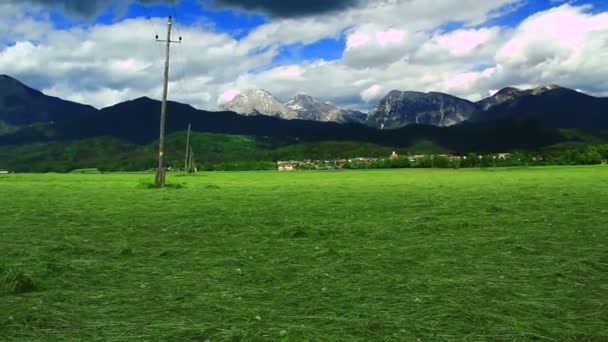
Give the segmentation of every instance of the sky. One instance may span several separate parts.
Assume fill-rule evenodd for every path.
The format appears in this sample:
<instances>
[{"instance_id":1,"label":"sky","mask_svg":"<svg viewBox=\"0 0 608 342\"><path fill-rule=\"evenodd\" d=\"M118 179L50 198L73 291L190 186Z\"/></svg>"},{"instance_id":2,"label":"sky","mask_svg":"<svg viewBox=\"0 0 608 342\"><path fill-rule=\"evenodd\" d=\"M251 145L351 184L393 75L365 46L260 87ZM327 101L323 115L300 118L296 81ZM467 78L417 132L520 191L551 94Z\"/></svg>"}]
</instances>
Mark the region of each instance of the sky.
<instances>
[{"instance_id":1,"label":"sky","mask_svg":"<svg viewBox=\"0 0 608 342\"><path fill-rule=\"evenodd\" d=\"M367 111L391 90L438 91L477 101L507 86L527 88L550 84L557 84L598 96L608 96L608 3L604 0L333 0L86 0L0 0L0 74L7 74L47 94L101 108L143 96L161 98L165 46L155 41L155 36L166 37L168 16L174 16L173 39L183 38L183 44L172 44L169 99L212 111L245 89L266 89L284 102L301 92L349 108Z\"/></svg>"}]
</instances>

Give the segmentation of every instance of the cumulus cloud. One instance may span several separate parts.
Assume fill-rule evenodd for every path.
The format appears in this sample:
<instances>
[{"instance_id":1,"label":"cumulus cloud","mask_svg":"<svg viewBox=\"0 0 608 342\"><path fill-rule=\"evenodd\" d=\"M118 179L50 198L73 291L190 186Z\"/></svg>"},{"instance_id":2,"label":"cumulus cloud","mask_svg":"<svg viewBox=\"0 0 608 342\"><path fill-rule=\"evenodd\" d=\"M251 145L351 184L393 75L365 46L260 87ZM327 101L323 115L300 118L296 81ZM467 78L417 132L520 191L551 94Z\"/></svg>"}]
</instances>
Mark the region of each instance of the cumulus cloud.
<instances>
[{"instance_id":1,"label":"cumulus cloud","mask_svg":"<svg viewBox=\"0 0 608 342\"><path fill-rule=\"evenodd\" d=\"M257 28L245 38L248 44L266 46L283 45L299 43L304 44L312 43L324 38L336 38L345 33L350 37L353 33L361 35L351 37L351 44L360 45L366 41L366 34L369 41L389 43L404 39L400 31L415 32L432 30L448 21L454 21L472 25L480 23L495 15L495 11L520 2L522 0L487 0L481 3L477 0L464 0L457 2L446 0L438 0L430 4L425 0L374 0L363 2L358 6L326 16L322 15L292 18L279 18ZM283 1L288 4L292 1Z\"/></svg>"},{"instance_id":2,"label":"cumulus cloud","mask_svg":"<svg viewBox=\"0 0 608 342\"><path fill-rule=\"evenodd\" d=\"M608 59L608 12L592 13L590 6L575 6L567 4L531 15L513 30L503 28L491 35L486 42L490 49L485 48L481 45L469 56L452 60L456 66L460 60L464 64L454 70L465 70L444 80L437 88L475 100L491 95L503 87L512 86L526 88L550 84L557 84L598 96L608 96L608 67L604 61ZM491 65L481 70L474 64ZM427 45L420 50L428 49ZM489 56L490 51L496 51Z\"/></svg>"},{"instance_id":3,"label":"cumulus cloud","mask_svg":"<svg viewBox=\"0 0 608 342\"><path fill-rule=\"evenodd\" d=\"M497 29L482 29L478 30L461 30L448 34L440 36L437 40L439 46L449 49L450 54L457 56L470 53L475 49L489 40L496 33Z\"/></svg>"},{"instance_id":4,"label":"cumulus cloud","mask_svg":"<svg viewBox=\"0 0 608 342\"><path fill-rule=\"evenodd\" d=\"M404 27L386 29L375 24L362 25L355 31L348 35L346 46L342 60L343 63L355 69L378 68L400 61L408 61L411 55L416 49L421 44L427 39L427 35L418 33L410 33Z\"/></svg>"},{"instance_id":5,"label":"cumulus cloud","mask_svg":"<svg viewBox=\"0 0 608 342\"><path fill-rule=\"evenodd\" d=\"M367 2L340 11L330 16L314 15L278 18L258 27L240 39L199 26L181 27L185 43L173 47L170 90L170 99L213 110L247 88L266 88L285 101L299 92L355 109L368 110L390 89L446 92L478 101L505 86L534 85L556 83L598 95L608 95L608 65L608 13L594 12L587 6L563 5L531 16L515 27L485 26L480 24L497 13L520 2L511 0L461 1L436 0L431 5L425 0L395 1L393 0ZM33 17L18 4L4 4L0 6L13 6L14 12L0 11L0 28L14 38L14 44L0 45L0 73L10 74L53 95L102 107L140 96L160 97L163 58L162 46L153 42L154 27L161 27L166 20L130 19L107 25L97 24L64 30L55 28L43 12ZM309 44L328 37L344 37L345 44L342 56L335 60L315 59L291 62L287 66L273 63L283 47L293 44ZM438 29L449 20L462 21L464 26L454 32ZM33 25L9 25L29 20ZM18 13L9 16L1 13Z\"/></svg>"},{"instance_id":6,"label":"cumulus cloud","mask_svg":"<svg viewBox=\"0 0 608 342\"><path fill-rule=\"evenodd\" d=\"M395 53L395 57L388 60L399 76L395 77L386 75L382 84L392 84L389 88L444 91L476 101L506 86L530 87L553 83L581 90L597 96L608 96L608 67L603 61L608 59L608 12L593 13L590 6L575 6L567 4L532 15L515 28L501 27L485 27L474 29L463 29L450 32L440 32L420 37L410 36L405 39L414 39L418 48L405 48L406 43L399 45L400 51ZM347 62L369 53L369 49L348 48L342 61ZM369 56L365 65L369 67L382 60L383 50L373 47L376 56ZM410 80L402 75L419 75L418 79ZM364 43L371 48L373 43L371 39ZM431 73L420 69L424 64ZM377 68L372 73L379 76Z\"/></svg>"},{"instance_id":7,"label":"cumulus cloud","mask_svg":"<svg viewBox=\"0 0 608 342\"><path fill-rule=\"evenodd\" d=\"M608 68L604 61L608 59L608 12L592 14L590 6L574 6L566 4L534 15L523 21L499 50L496 56L497 71L492 80L497 83L527 83L538 84L555 83L597 94L606 94L608 90L606 82L608 75Z\"/></svg>"},{"instance_id":8,"label":"cumulus cloud","mask_svg":"<svg viewBox=\"0 0 608 342\"><path fill-rule=\"evenodd\" d=\"M116 24L106 25L99 24L86 28L75 28L68 30L48 30L41 41L21 41L0 51L0 71L14 76L50 94L102 107L139 96L159 97L164 58L163 46L154 42L153 27L162 25L165 19L159 19L154 25L147 19L129 19ZM172 51L171 80L172 99L207 108L215 99L217 86L235 80L241 73L269 64L276 53L271 50L260 52L253 46L245 46L226 34L206 31L193 27L181 29L182 33L187 39L187 44L175 45Z\"/></svg>"},{"instance_id":9,"label":"cumulus cloud","mask_svg":"<svg viewBox=\"0 0 608 342\"><path fill-rule=\"evenodd\" d=\"M440 32L435 34L432 38L425 42L418 52L419 56L425 59L431 57L432 54L437 55L443 55L453 59L469 58L472 56L481 56L488 57L494 55L496 50L505 38L505 29L495 26L475 29L461 29L450 32Z\"/></svg>"},{"instance_id":10,"label":"cumulus cloud","mask_svg":"<svg viewBox=\"0 0 608 342\"><path fill-rule=\"evenodd\" d=\"M373 100L377 99L381 96L382 86L378 84L374 84L360 93L361 97L365 102L369 102Z\"/></svg>"},{"instance_id":11,"label":"cumulus cloud","mask_svg":"<svg viewBox=\"0 0 608 342\"><path fill-rule=\"evenodd\" d=\"M228 89L221 93L221 94L218 99L218 105L220 105L228 102L233 100L233 99L241 93L238 89L235 89L231 88L233 89Z\"/></svg>"}]
</instances>

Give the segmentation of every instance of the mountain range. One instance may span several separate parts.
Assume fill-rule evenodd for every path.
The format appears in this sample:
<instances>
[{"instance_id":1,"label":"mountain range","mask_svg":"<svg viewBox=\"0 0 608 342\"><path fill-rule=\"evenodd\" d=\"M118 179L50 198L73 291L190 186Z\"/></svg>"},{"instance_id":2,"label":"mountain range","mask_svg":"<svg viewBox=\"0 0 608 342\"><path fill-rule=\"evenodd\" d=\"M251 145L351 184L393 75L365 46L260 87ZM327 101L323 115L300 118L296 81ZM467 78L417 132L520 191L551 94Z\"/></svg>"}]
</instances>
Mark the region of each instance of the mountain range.
<instances>
[{"instance_id":1,"label":"mountain range","mask_svg":"<svg viewBox=\"0 0 608 342\"><path fill-rule=\"evenodd\" d=\"M394 129L414 124L447 127L457 125L466 121L479 122L513 118L537 120L549 126L561 128L608 129L608 98L598 98L555 85L550 85L533 89L523 90L510 87L500 90L492 96L477 102L473 102L450 95L437 92L391 91L367 114L361 112L340 107L305 94L298 94L292 99L284 103L265 90L248 90L238 94L235 98L220 107L226 112L232 112L245 116L266 116L287 120L301 120L323 122L333 122L345 124L359 123L382 130ZM72 122L95 116L98 111L91 106L64 100L46 95L6 75L0 75L0 128L4 126L25 126L37 123Z\"/></svg>"},{"instance_id":2,"label":"mountain range","mask_svg":"<svg viewBox=\"0 0 608 342\"><path fill-rule=\"evenodd\" d=\"M220 109L237 113L245 116L260 115L275 117L282 119L291 120L295 119L313 121L347 123L364 123L367 117L365 113L342 108L334 105L328 102L323 102L311 96L304 94L299 94L287 102L283 103L266 90L262 89L256 90L247 90L237 95L230 101L220 106Z\"/></svg>"},{"instance_id":3,"label":"mountain range","mask_svg":"<svg viewBox=\"0 0 608 342\"><path fill-rule=\"evenodd\" d=\"M238 95L231 101L223 105L222 109L248 116L255 115L264 115L290 120L302 120L344 123L360 123L382 130L399 128L413 124L446 127L457 125L466 121L479 122L511 118L516 118L538 120L548 125L559 128L608 129L608 98L599 98L587 95L577 91L555 85L550 85L524 90L511 87L504 88L493 95L475 103L452 95L436 92L425 93L413 91L390 91L368 114L339 107L304 94L297 95L292 99L283 103L266 90L248 90Z\"/></svg>"},{"instance_id":4,"label":"mountain range","mask_svg":"<svg viewBox=\"0 0 608 342\"><path fill-rule=\"evenodd\" d=\"M475 103L446 94L434 92L429 93L392 91L368 114L344 109L303 94L283 103L266 91L245 91L223 107L234 111L211 112L197 109L185 104L168 102L167 133L180 132L191 123L194 131L266 137L285 143L312 141L359 141L391 146L408 146L422 140L432 141L450 151L495 151L544 146L566 140L558 129L608 129L608 99L589 96L567 88L550 86L528 90L503 89L491 97ZM139 144L148 144L158 137L159 102L145 97L121 103L101 109L48 96L7 76L0 76L0 145L15 145L46 141L68 141L105 136L114 137Z\"/></svg>"},{"instance_id":5,"label":"mountain range","mask_svg":"<svg viewBox=\"0 0 608 342\"><path fill-rule=\"evenodd\" d=\"M391 150L427 153L483 153L513 151L534 151L561 146L583 146L608 141L608 134L602 131L608 129L607 99L593 97L563 87L549 86L528 90L505 88L489 98L475 103L446 94L392 91L368 114L348 110L303 94L283 103L266 91L246 91L244 96L223 108L240 110L215 112L200 110L186 104L169 101L166 128L169 143L168 160L178 166L185 140L185 128L191 123L193 132L193 148L205 162L220 163L233 162L242 166L243 161L271 164L273 160L296 158L335 158L382 155ZM130 171L153 167L159 128L160 102L146 97L135 99L100 109L49 96L7 76L1 76L0 84L0 167L23 171L64 171L76 168L103 165L105 169Z\"/></svg>"},{"instance_id":6,"label":"mountain range","mask_svg":"<svg viewBox=\"0 0 608 342\"><path fill-rule=\"evenodd\" d=\"M460 124L465 121L478 122L515 118L537 120L547 125L559 128L608 129L608 98L597 98L569 89L555 85L550 85L532 89L522 90L511 87L500 90L492 96L475 103L451 95L434 92L429 93L392 91L368 114L367 124L380 129L392 129L401 127L411 124L426 124L444 127Z\"/></svg>"}]
</instances>

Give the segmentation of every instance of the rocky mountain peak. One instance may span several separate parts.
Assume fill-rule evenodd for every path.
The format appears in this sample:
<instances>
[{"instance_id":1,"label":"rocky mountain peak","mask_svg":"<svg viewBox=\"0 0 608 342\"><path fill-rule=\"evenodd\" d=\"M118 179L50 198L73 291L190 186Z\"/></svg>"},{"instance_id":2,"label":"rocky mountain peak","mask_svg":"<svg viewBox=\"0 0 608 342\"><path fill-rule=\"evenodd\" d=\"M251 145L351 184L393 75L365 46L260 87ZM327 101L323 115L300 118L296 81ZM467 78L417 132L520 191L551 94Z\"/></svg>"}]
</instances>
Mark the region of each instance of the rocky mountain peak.
<instances>
[{"instance_id":1,"label":"rocky mountain peak","mask_svg":"<svg viewBox=\"0 0 608 342\"><path fill-rule=\"evenodd\" d=\"M517 88L511 87L506 87L497 92L493 95L483 100L478 102L480 109L485 111L497 105L513 100L522 95L525 92Z\"/></svg>"},{"instance_id":2,"label":"rocky mountain peak","mask_svg":"<svg viewBox=\"0 0 608 342\"><path fill-rule=\"evenodd\" d=\"M310 95L309 95L305 93L299 93L293 98L296 99L310 101L312 102L316 100L315 98Z\"/></svg>"},{"instance_id":3,"label":"rocky mountain peak","mask_svg":"<svg viewBox=\"0 0 608 342\"><path fill-rule=\"evenodd\" d=\"M220 106L221 109L235 112L245 116L254 115L263 115L276 117L284 119L297 119L297 113L287 108L276 98L268 91L264 89L250 89L242 92L230 101Z\"/></svg>"},{"instance_id":4,"label":"rocky mountain peak","mask_svg":"<svg viewBox=\"0 0 608 342\"><path fill-rule=\"evenodd\" d=\"M369 113L367 123L368 125L382 129L387 129L403 127L409 124L423 124L439 126L449 126L457 124L469 119L474 113L477 107L471 102L446 94L435 92L426 93L410 91L401 91L393 90L387 94L373 110Z\"/></svg>"},{"instance_id":5,"label":"rocky mountain peak","mask_svg":"<svg viewBox=\"0 0 608 342\"><path fill-rule=\"evenodd\" d=\"M531 90L531 92L533 95L537 95L550 91L555 90L562 89L562 87L558 85L554 84L549 84L551 85L548 85L537 87Z\"/></svg>"},{"instance_id":6,"label":"rocky mountain peak","mask_svg":"<svg viewBox=\"0 0 608 342\"><path fill-rule=\"evenodd\" d=\"M263 89L249 89L244 92L245 94L261 96L270 97L274 96L267 90Z\"/></svg>"},{"instance_id":7,"label":"rocky mountain peak","mask_svg":"<svg viewBox=\"0 0 608 342\"><path fill-rule=\"evenodd\" d=\"M483 100L478 102L481 110L485 111L491 109L492 107L517 100L520 97L530 95L538 96L548 92L557 90L561 90L566 89L558 85L553 84L549 85L541 86L532 89L524 90L519 89L514 87L507 87L502 89L492 96Z\"/></svg>"},{"instance_id":8,"label":"rocky mountain peak","mask_svg":"<svg viewBox=\"0 0 608 342\"><path fill-rule=\"evenodd\" d=\"M355 122L362 123L365 119L366 115L363 113L342 108L334 105L329 102L323 102L307 94L299 94L285 104L286 107L296 112L300 119L306 120L347 123Z\"/></svg>"},{"instance_id":9,"label":"rocky mountain peak","mask_svg":"<svg viewBox=\"0 0 608 342\"><path fill-rule=\"evenodd\" d=\"M506 87L498 91L498 92L494 95L502 93L506 93L521 92L522 90L518 88L514 87Z\"/></svg>"}]
</instances>

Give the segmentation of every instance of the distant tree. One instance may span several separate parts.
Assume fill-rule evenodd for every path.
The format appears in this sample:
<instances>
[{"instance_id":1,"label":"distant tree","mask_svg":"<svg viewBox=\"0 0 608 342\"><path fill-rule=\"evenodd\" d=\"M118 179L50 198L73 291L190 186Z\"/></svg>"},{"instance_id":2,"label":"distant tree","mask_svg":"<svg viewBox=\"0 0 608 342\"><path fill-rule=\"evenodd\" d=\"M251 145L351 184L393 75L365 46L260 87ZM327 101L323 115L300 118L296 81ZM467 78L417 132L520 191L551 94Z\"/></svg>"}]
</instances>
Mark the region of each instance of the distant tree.
<instances>
[{"instance_id":1,"label":"distant tree","mask_svg":"<svg viewBox=\"0 0 608 342\"><path fill-rule=\"evenodd\" d=\"M450 160L448 157L439 155L435 155L437 156L433 156L433 167L438 168L450 168Z\"/></svg>"},{"instance_id":2,"label":"distant tree","mask_svg":"<svg viewBox=\"0 0 608 342\"><path fill-rule=\"evenodd\" d=\"M475 167L479 165L479 161L478 156L474 153L470 153L463 157L461 164L462 167Z\"/></svg>"},{"instance_id":3,"label":"distant tree","mask_svg":"<svg viewBox=\"0 0 608 342\"><path fill-rule=\"evenodd\" d=\"M602 162L602 156L595 148L591 147L590 147L578 154L578 164L585 165L601 164Z\"/></svg>"},{"instance_id":4,"label":"distant tree","mask_svg":"<svg viewBox=\"0 0 608 342\"><path fill-rule=\"evenodd\" d=\"M415 167L422 168L433 168L434 166L433 157L428 155L417 159L415 165Z\"/></svg>"},{"instance_id":5,"label":"distant tree","mask_svg":"<svg viewBox=\"0 0 608 342\"><path fill-rule=\"evenodd\" d=\"M482 167L484 168L493 166L492 165L492 161L491 163L492 156L490 155L480 155L479 158L478 166Z\"/></svg>"},{"instance_id":6,"label":"distant tree","mask_svg":"<svg viewBox=\"0 0 608 342\"><path fill-rule=\"evenodd\" d=\"M398 158L391 160L390 161L390 166L393 168L407 168L411 167L411 163L408 157L403 156L399 156Z\"/></svg>"}]
</instances>

